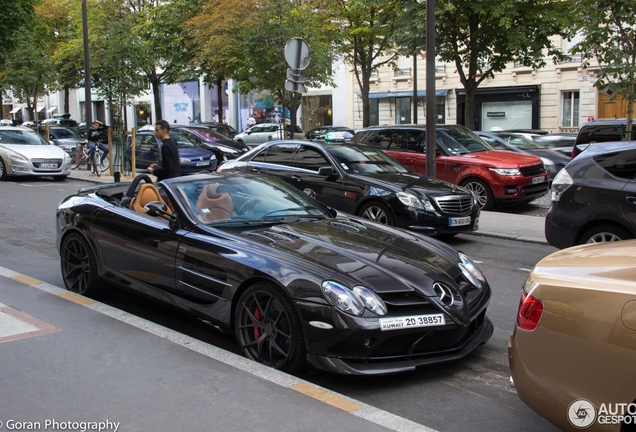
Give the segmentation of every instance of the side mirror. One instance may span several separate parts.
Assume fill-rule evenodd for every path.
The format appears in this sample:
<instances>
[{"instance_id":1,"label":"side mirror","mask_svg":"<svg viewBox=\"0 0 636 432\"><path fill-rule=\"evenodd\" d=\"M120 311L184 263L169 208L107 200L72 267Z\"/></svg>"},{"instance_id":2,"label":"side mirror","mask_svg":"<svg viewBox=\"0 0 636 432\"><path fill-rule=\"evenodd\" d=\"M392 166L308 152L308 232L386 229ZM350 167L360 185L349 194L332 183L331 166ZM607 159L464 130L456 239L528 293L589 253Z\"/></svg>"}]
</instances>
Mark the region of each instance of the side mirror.
<instances>
[{"instance_id":1,"label":"side mirror","mask_svg":"<svg viewBox=\"0 0 636 432\"><path fill-rule=\"evenodd\" d=\"M318 175L320 176L329 177L333 175L334 174L333 167L329 166L323 166L325 167L320 167L318 170Z\"/></svg>"}]
</instances>

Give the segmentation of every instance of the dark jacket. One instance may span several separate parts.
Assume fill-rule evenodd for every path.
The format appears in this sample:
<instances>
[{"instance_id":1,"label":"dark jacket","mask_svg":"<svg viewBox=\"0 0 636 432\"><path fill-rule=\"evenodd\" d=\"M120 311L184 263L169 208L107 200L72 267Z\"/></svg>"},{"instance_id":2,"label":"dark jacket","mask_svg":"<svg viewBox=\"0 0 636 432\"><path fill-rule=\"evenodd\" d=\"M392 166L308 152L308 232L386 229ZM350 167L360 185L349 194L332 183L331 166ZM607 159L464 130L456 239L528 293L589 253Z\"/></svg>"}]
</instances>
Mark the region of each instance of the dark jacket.
<instances>
[{"instance_id":1,"label":"dark jacket","mask_svg":"<svg viewBox=\"0 0 636 432\"><path fill-rule=\"evenodd\" d=\"M154 169L153 173L159 181L166 179L180 176L180 161L177 144L173 138L169 138L162 141L161 152L161 159L160 166L158 166Z\"/></svg>"},{"instance_id":2,"label":"dark jacket","mask_svg":"<svg viewBox=\"0 0 636 432\"><path fill-rule=\"evenodd\" d=\"M88 133L85 133L85 137L90 141L95 142L107 142L108 138L107 131L109 126L102 124L95 130L91 128Z\"/></svg>"}]
</instances>

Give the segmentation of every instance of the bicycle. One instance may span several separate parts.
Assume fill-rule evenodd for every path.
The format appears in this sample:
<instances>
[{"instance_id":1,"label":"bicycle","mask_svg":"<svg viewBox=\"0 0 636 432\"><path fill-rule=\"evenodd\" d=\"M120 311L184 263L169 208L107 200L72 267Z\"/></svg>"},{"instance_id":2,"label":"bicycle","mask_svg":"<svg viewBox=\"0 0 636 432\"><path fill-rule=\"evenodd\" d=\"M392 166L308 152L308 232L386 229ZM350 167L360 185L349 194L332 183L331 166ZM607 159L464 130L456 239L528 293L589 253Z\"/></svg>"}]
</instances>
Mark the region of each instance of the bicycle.
<instances>
[{"instance_id":1,"label":"bicycle","mask_svg":"<svg viewBox=\"0 0 636 432\"><path fill-rule=\"evenodd\" d=\"M81 151L76 147L72 155L72 169L88 169L90 150L87 145L81 145ZM97 145L91 167L91 171L95 173L97 176L101 176L101 173L108 170L110 166L110 161L109 157L104 158L104 160L100 162L103 152Z\"/></svg>"}]
</instances>

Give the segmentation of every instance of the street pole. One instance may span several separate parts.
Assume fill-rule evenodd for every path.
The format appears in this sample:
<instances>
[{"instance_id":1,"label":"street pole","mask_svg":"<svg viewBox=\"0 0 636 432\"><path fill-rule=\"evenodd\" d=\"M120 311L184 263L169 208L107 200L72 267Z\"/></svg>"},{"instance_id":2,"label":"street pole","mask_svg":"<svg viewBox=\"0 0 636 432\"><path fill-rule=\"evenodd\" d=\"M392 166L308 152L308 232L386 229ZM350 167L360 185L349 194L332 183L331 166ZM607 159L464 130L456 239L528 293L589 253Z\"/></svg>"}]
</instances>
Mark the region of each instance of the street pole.
<instances>
[{"instance_id":1,"label":"street pole","mask_svg":"<svg viewBox=\"0 0 636 432\"><path fill-rule=\"evenodd\" d=\"M436 177L436 114L435 109L436 105L435 90L435 0L427 0L426 19L426 127L427 147L426 170L426 175L433 178Z\"/></svg>"},{"instance_id":2,"label":"street pole","mask_svg":"<svg viewBox=\"0 0 636 432\"><path fill-rule=\"evenodd\" d=\"M416 124L418 123L418 100L417 91L418 93L417 84L417 55L414 49L413 56L413 123Z\"/></svg>"},{"instance_id":3,"label":"street pole","mask_svg":"<svg viewBox=\"0 0 636 432\"><path fill-rule=\"evenodd\" d=\"M84 57L84 66L85 88L85 111L86 133L88 137L90 127L92 122L92 111L91 88L90 63L89 62L89 40L88 35L87 12L87 0L82 0L82 15L83 35Z\"/></svg>"}]
</instances>

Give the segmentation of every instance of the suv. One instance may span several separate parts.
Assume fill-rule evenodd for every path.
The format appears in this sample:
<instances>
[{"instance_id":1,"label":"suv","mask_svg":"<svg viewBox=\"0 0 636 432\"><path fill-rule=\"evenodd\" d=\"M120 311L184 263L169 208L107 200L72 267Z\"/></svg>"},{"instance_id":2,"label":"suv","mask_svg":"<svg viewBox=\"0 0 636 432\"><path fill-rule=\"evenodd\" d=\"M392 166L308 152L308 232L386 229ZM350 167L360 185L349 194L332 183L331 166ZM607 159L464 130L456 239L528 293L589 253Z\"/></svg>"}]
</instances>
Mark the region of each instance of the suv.
<instances>
[{"instance_id":1,"label":"suv","mask_svg":"<svg viewBox=\"0 0 636 432\"><path fill-rule=\"evenodd\" d=\"M580 128L577 135L572 153L572 159L590 146L588 145L602 142L617 141L621 141L625 139L626 125L626 119L615 119L613 120L602 120L584 123ZM636 135L632 133L632 141Z\"/></svg>"},{"instance_id":2,"label":"suv","mask_svg":"<svg viewBox=\"0 0 636 432\"><path fill-rule=\"evenodd\" d=\"M436 178L465 187L475 194L482 209L491 210L497 205L510 205L527 203L548 193L549 172L539 157L502 150L494 150L463 125L436 125L437 144L436 155ZM351 141L378 147L415 173L426 175L426 128L422 125L400 125L371 127L358 131Z\"/></svg>"},{"instance_id":3,"label":"suv","mask_svg":"<svg viewBox=\"0 0 636 432\"><path fill-rule=\"evenodd\" d=\"M599 143L591 147L570 163L555 177L552 186L552 202L545 219L545 235L548 243L558 248L564 248L580 244L632 239L636 237L636 169L636 142L630 141Z\"/></svg>"}]
</instances>

